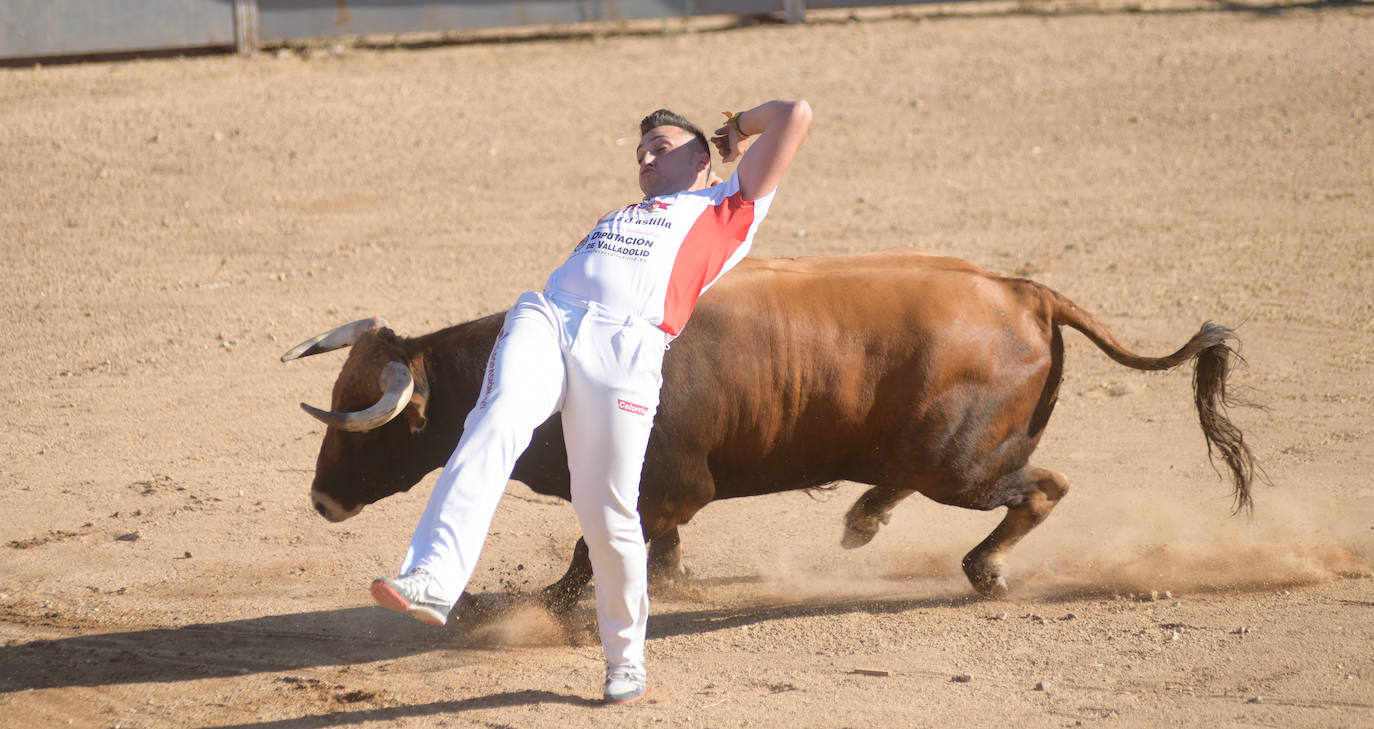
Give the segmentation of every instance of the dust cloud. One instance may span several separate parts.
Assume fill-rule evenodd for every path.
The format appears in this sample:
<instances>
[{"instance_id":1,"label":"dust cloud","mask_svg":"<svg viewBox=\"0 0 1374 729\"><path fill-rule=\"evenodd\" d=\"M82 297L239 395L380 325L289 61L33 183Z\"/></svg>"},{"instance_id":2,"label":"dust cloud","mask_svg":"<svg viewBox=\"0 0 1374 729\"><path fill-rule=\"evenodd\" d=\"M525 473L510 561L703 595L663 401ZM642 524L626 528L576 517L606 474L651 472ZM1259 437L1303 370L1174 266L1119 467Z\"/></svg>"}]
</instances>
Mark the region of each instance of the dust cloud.
<instances>
[{"instance_id":1,"label":"dust cloud","mask_svg":"<svg viewBox=\"0 0 1374 729\"><path fill-rule=\"evenodd\" d=\"M476 620L463 622L462 642L465 647L482 648L506 648L589 645L596 642L595 634L587 632L586 621L578 616L561 617L529 599L514 599L503 605L493 607L490 613Z\"/></svg>"},{"instance_id":2,"label":"dust cloud","mask_svg":"<svg viewBox=\"0 0 1374 729\"><path fill-rule=\"evenodd\" d=\"M1352 518L1348 507L1303 494L1300 485L1260 488L1256 492L1258 504L1254 513L1233 515L1220 507L1214 493L1173 500L1152 499L1141 493L1098 502L1070 517L1064 529L1053 530L1053 517L1046 523L1057 535L1028 543L1021 557L1017 582L1022 595L1050 598L1102 593L1201 592L1254 591L1317 584L1347 578L1374 576L1374 530Z\"/></svg>"},{"instance_id":3,"label":"dust cloud","mask_svg":"<svg viewBox=\"0 0 1374 729\"><path fill-rule=\"evenodd\" d=\"M1098 596L1262 591L1374 576L1374 526L1354 517L1337 501L1326 503L1297 489L1264 488L1257 491L1258 505L1253 515L1232 515L1217 493L1201 493L1167 501L1144 493L1118 494L1104 500L1099 494L1064 503L1048 520L1008 553L1005 569L1012 599L1048 601ZM761 544L758 556L744 568L753 572L749 577L717 578L699 598L754 604L833 603L851 600L910 599L951 600L975 596L960 569L960 558L993 528L1004 512L973 512L919 502L899 507L873 543L851 552L838 548L838 523L833 542Z\"/></svg>"}]
</instances>

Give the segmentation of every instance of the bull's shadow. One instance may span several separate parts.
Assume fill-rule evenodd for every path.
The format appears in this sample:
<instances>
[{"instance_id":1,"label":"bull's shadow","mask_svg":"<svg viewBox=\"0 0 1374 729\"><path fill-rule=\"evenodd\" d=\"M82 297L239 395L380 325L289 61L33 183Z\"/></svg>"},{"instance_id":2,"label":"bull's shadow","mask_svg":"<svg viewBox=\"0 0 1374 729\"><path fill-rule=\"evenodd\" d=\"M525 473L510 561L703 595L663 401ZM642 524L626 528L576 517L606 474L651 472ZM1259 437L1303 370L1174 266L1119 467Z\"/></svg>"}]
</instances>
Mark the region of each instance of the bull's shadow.
<instances>
[{"instance_id":1,"label":"bull's shadow","mask_svg":"<svg viewBox=\"0 0 1374 729\"><path fill-rule=\"evenodd\" d=\"M0 693L40 689L197 680L392 660L434 651L493 647L468 638L463 629L437 630L379 607L364 607L270 616L224 622L70 637L0 647ZM649 639L711 632L775 620L852 613L897 613L966 603L970 598L890 598L724 608L657 614L650 619ZM590 622L595 618L587 598L568 620ZM519 596L495 596L499 602L519 602Z\"/></svg>"}]
</instances>

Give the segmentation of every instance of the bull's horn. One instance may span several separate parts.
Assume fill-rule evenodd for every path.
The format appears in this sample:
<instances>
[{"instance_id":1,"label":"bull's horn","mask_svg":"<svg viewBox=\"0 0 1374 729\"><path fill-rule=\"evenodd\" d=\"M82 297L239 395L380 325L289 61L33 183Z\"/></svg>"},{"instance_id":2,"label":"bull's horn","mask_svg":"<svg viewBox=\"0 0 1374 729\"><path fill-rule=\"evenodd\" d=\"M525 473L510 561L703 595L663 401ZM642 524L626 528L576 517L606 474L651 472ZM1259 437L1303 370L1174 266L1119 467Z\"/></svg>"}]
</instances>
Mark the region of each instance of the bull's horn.
<instances>
[{"instance_id":1,"label":"bull's horn","mask_svg":"<svg viewBox=\"0 0 1374 729\"><path fill-rule=\"evenodd\" d=\"M285 362L350 346L365 332L371 329L386 326L385 321L378 317L359 320L340 326L302 342L281 356L281 361Z\"/></svg>"},{"instance_id":2,"label":"bull's horn","mask_svg":"<svg viewBox=\"0 0 1374 729\"><path fill-rule=\"evenodd\" d=\"M339 413L322 410L301 402L302 409L328 426L351 432L362 432L381 427L401 413L412 398L415 383L409 368L401 362L390 361L383 369L378 381L384 392L375 404L364 410L344 413Z\"/></svg>"}]
</instances>

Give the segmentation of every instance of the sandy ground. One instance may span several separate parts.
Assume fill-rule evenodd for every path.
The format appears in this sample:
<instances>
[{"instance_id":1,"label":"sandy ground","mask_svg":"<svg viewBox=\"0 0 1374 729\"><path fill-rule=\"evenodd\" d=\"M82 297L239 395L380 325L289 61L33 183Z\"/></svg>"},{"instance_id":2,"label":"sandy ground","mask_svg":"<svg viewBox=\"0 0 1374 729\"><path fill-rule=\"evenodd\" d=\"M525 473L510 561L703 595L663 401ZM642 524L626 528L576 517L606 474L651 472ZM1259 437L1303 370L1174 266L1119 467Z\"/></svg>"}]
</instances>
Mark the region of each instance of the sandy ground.
<instances>
[{"instance_id":1,"label":"sandy ground","mask_svg":"<svg viewBox=\"0 0 1374 729\"><path fill-rule=\"evenodd\" d=\"M0 460L0 725L8 727L563 727L577 726L1020 727L1349 727L1374 725L1374 417L1374 7L1360 4L1298 8L1116 8L1038 13L1030 6L848 22L404 49L292 52L0 70L0 310L8 324ZM862 486L713 504L682 532L692 584L653 596L650 697L629 708L598 707L602 663L589 596L565 621L519 605L519 597L560 575L577 532L570 507L511 484L472 588L511 610L492 624L437 631L370 605L366 583L395 569L433 479L335 526L313 514L306 498L322 428L296 402L327 404L339 354L282 365L277 356L301 339L345 321L376 314L412 335L502 309L542 279L603 211L634 199L634 125L646 111L665 105L712 124L719 112L779 96L805 96L817 111L811 134L755 245L758 256L782 256L915 245L1045 281L1100 315L1129 347L1162 355L1210 318L1239 327L1248 364L1234 379L1235 392L1266 407L1234 411L1274 484L1258 489L1254 518L1230 517L1228 488L1211 469L1191 407L1188 372L1147 375L1117 367L1073 332L1061 402L1036 460L1068 474L1074 492L1012 556L1013 595L1000 601L974 599L957 561L1001 517L910 499L868 548L840 550L840 518Z\"/></svg>"}]
</instances>

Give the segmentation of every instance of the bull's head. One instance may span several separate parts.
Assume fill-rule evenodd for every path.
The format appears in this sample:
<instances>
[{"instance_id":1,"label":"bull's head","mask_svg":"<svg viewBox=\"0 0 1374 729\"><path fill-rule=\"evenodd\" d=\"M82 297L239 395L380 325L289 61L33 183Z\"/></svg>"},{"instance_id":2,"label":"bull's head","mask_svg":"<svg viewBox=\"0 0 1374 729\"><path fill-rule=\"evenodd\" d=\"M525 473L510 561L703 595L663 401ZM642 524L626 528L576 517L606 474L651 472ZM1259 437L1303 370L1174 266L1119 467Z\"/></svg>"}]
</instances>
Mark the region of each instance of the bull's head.
<instances>
[{"instance_id":1,"label":"bull's head","mask_svg":"<svg viewBox=\"0 0 1374 729\"><path fill-rule=\"evenodd\" d=\"M366 505L410 487L434 467L416 454L417 442L426 430L429 387L423 354L408 353L405 343L375 317L346 324L301 343L282 356L282 362L347 347L353 347L333 389L331 410L322 410L302 402L305 411L328 426L320 450L310 496L314 507L323 517L336 522L355 516Z\"/></svg>"}]
</instances>

